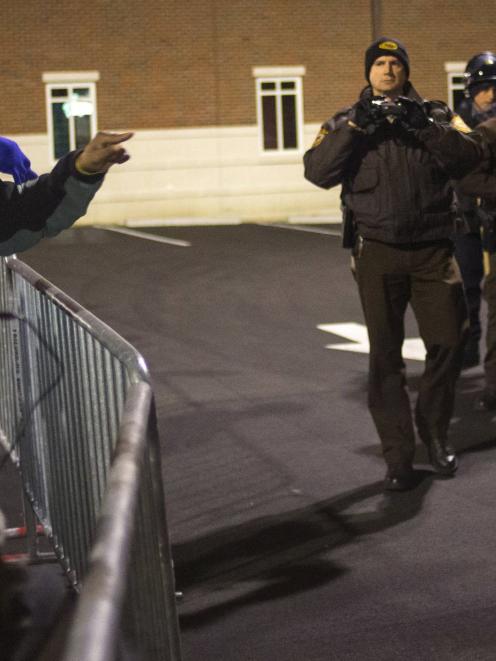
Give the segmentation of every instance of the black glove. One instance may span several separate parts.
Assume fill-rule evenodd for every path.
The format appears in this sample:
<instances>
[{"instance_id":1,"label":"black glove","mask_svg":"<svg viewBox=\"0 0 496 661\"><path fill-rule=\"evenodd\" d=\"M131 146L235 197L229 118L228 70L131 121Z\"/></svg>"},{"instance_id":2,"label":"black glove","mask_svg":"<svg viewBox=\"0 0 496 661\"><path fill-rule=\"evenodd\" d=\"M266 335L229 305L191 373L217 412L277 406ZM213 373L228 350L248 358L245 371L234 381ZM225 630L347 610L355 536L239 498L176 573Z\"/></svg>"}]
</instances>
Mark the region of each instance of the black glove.
<instances>
[{"instance_id":1,"label":"black glove","mask_svg":"<svg viewBox=\"0 0 496 661\"><path fill-rule=\"evenodd\" d=\"M350 121L363 131L370 135L374 133L380 124L384 122L385 118L384 114L380 111L380 106L376 104L378 99L382 99L384 97L373 97L369 99L363 98L353 105L349 117Z\"/></svg>"},{"instance_id":2,"label":"black glove","mask_svg":"<svg viewBox=\"0 0 496 661\"><path fill-rule=\"evenodd\" d=\"M401 118L400 121L407 130L418 130L428 127L432 122L427 111L426 105L414 99L400 96L395 103L402 108Z\"/></svg>"}]
</instances>

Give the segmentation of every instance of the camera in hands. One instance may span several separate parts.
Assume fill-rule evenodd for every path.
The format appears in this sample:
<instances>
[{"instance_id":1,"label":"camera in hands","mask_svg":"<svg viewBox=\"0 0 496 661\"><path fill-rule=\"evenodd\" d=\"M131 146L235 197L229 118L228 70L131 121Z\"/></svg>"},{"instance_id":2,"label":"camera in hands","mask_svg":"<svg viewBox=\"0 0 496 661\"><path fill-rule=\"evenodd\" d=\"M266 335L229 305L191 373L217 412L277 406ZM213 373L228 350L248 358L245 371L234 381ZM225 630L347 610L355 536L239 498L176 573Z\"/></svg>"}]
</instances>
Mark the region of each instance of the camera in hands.
<instances>
[{"instance_id":1,"label":"camera in hands","mask_svg":"<svg viewBox=\"0 0 496 661\"><path fill-rule=\"evenodd\" d=\"M419 130L428 126L431 122L426 104L411 98L400 96L393 100L383 96L374 96L367 99L362 99L353 107L351 119L361 130L370 135L386 123L394 124L408 131Z\"/></svg>"}]
</instances>

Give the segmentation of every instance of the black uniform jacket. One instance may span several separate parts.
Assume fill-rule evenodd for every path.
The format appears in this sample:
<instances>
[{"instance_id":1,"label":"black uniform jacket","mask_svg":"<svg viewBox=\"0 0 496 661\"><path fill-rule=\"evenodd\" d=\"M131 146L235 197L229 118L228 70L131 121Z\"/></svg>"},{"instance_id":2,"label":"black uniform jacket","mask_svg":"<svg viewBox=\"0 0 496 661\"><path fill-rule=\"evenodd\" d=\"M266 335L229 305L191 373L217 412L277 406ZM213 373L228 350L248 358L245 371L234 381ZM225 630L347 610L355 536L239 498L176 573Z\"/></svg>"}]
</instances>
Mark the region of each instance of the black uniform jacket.
<instances>
[{"instance_id":1,"label":"black uniform jacket","mask_svg":"<svg viewBox=\"0 0 496 661\"><path fill-rule=\"evenodd\" d=\"M486 226L490 220L488 213L494 216L496 199L494 199L496 193L494 183L494 176L490 173L494 169L490 152L484 160L476 169L473 176L468 175L467 180L455 184L459 208L463 222L460 230L470 233L480 234L481 226ZM481 111L473 99L465 97L456 110L466 125L473 129L484 123L496 115L496 111L493 105L488 111ZM483 127L480 133L475 129L474 135L478 135L482 141L487 143L495 140L495 135L487 135ZM472 192L466 194L467 190ZM484 241L488 238L486 234Z\"/></svg>"},{"instance_id":2,"label":"black uniform jacket","mask_svg":"<svg viewBox=\"0 0 496 661\"><path fill-rule=\"evenodd\" d=\"M101 174L89 176L81 175L75 168L75 160L80 152L71 152L57 163L51 172L20 185L0 180L0 256L4 256L30 248L44 237L53 236L70 226L79 218L85 214L91 200L100 186L103 179Z\"/></svg>"},{"instance_id":3,"label":"black uniform jacket","mask_svg":"<svg viewBox=\"0 0 496 661\"><path fill-rule=\"evenodd\" d=\"M483 198L488 201L491 200L493 208L496 204L496 118L492 118L480 124L477 127L473 132L473 136L480 141L482 146L485 147L485 155L476 168L458 182L458 186L461 192L467 195Z\"/></svg>"},{"instance_id":4,"label":"black uniform jacket","mask_svg":"<svg viewBox=\"0 0 496 661\"><path fill-rule=\"evenodd\" d=\"M325 189L342 183L342 198L346 209L351 212L358 231L363 237L395 244L402 244L437 240L450 237L453 231L454 201L450 178L458 178L475 167L482 157L482 147L476 140L450 126L452 114L448 107L437 101L430 106L432 122L427 128L414 131L405 129L398 124L386 122L371 136L349 125L351 107L340 112L323 125L314 145L304 154L305 178ZM409 82L405 94L411 98L422 100ZM372 95L371 87L366 87L362 96Z\"/></svg>"}]
</instances>

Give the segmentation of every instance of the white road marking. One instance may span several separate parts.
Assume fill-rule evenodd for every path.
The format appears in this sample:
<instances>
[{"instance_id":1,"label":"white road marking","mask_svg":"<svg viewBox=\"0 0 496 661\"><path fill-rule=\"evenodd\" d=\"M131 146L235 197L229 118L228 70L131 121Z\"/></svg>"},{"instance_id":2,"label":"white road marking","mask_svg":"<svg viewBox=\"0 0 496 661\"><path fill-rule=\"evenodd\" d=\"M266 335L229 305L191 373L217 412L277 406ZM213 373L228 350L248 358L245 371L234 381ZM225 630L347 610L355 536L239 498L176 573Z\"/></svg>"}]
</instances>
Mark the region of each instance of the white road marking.
<instances>
[{"instance_id":1,"label":"white road marking","mask_svg":"<svg viewBox=\"0 0 496 661\"><path fill-rule=\"evenodd\" d=\"M150 234L146 232L142 232L137 230L127 229L117 227L95 226L95 228L127 235L156 242L168 244L183 247L190 247L191 243L186 241Z\"/></svg>"},{"instance_id":2,"label":"white road marking","mask_svg":"<svg viewBox=\"0 0 496 661\"><path fill-rule=\"evenodd\" d=\"M306 232L311 233L327 235L335 236L340 237L342 232L335 230L329 230L313 228L305 227L300 226L291 224L267 223L255 223L258 225L269 228L272 227L289 230Z\"/></svg>"},{"instance_id":3,"label":"white road marking","mask_svg":"<svg viewBox=\"0 0 496 661\"><path fill-rule=\"evenodd\" d=\"M343 337L353 343L333 344L326 345L326 348L343 351L348 351L368 354L370 350L366 326L358 323L351 322L349 323L327 324L321 324L316 327L320 330ZM402 354L405 359L424 361L426 352L425 346L421 338L405 338L403 345Z\"/></svg>"},{"instance_id":4,"label":"white road marking","mask_svg":"<svg viewBox=\"0 0 496 661\"><path fill-rule=\"evenodd\" d=\"M220 218L208 217L180 217L176 218L137 219L127 219L124 224L129 227L145 227L186 226L197 226L195 227L208 226L237 225L242 223L241 219L237 217Z\"/></svg>"}]
</instances>

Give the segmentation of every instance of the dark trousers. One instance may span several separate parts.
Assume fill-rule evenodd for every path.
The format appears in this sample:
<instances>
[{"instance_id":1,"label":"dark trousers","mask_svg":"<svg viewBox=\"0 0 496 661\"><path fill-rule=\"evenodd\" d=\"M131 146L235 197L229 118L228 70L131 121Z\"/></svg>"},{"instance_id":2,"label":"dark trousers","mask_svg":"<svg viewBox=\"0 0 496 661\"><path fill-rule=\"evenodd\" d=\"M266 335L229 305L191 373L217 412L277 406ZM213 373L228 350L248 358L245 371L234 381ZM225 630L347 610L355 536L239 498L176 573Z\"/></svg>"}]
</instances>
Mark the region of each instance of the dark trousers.
<instances>
[{"instance_id":1,"label":"dark trousers","mask_svg":"<svg viewBox=\"0 0 496 661\"><path fill-rule=\"evenodd\" d=\"M468 328L467 313L459 267L452 255L452 246L447 242L406 248L365 240L355 257L357 280L370 343L369 390L369 407L382 444L384 458L390 470L400 471L412 465L415 449L415 435L410 403L406 386L405 367L401 351L404 338L404 317L408 303L412 306L426 350L425 369L420 382L415 419L420 436L427 444L432 436L445 439L453 410L456 379L459 375Z\"/></svg>"},{"instance_id":2,"label":"dark trousers","mask_svg":"<svg viewBox=\"0 0 496 661\"><path fill-rule=\"evenodd\" d=\"M455 256L460 269L464 287L469 317L470 332L469 337L471 342L477 346L481 337L481 323L480 318L481 296L481 283L484 277L483 264L482 242L480 233L467 233L469 234L457 235L455 239Z\"/></svg>"}]
</instances>

